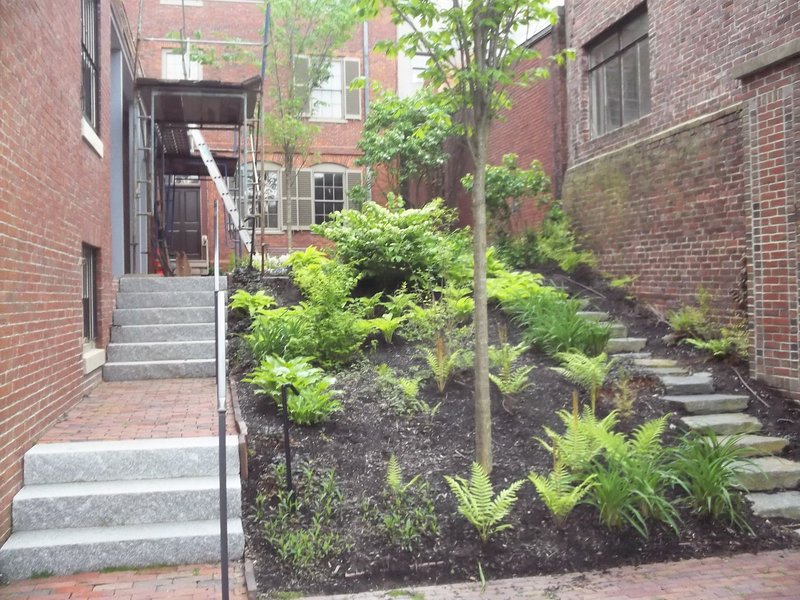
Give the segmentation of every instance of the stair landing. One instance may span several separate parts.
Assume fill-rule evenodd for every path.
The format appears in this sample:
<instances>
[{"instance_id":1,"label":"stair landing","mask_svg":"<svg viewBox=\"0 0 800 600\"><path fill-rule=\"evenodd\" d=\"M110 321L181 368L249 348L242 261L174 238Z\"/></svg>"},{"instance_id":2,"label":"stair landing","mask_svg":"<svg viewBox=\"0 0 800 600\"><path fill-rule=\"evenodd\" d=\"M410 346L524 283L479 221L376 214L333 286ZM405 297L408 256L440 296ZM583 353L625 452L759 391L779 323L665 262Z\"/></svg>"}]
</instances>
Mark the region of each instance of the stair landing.
<instances>
[{"instance_id":1,"label":"stair landing","mask_svg":"<svg viewBox=\"0 0 800 600\"><path fill-rule=\"evenodd\" d=\"M216 410L216 384L214 379L203 378L199 379L176 379L106 382L101 383L38 440L40 444L71 442L213 436L217 435L218 414ZM226 433L230 435L237 434L229 392Z\"/></svg>"}]
</instances>

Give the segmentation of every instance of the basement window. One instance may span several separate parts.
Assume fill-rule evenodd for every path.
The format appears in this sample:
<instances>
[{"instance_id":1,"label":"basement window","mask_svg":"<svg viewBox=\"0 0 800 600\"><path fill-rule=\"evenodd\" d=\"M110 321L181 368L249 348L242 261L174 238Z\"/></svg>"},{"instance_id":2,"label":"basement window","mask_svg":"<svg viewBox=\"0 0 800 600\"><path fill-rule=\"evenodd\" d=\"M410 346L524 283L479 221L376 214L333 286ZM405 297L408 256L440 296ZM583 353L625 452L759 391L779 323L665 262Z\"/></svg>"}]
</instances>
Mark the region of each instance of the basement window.
<instances>
[{"instance_id":1,"label":"basement window","mask_svg":"<svg viewBox=\"0 0 800 600\"><path fill-rule=\"evenodd\" d=\"M83 320L83 338L84 348L93 348L95 345L98 319L97 314L97 298L96 275L97 249L87 244L83 244L82 249L82 298Z\"/></svg>"},{"instance_id":2,"label":"basement window","mask_svg":"<svg viewBox=\"0 0 800 600\"><path fill-rule=\"evenodd\" d=\"M587 47L589 58L589 77L591 100L592 135L597 137L635 121L650 112L649 50L648 35L648 16L646 10L641 10L623 20Z\"/></svg>"}]
</instances>

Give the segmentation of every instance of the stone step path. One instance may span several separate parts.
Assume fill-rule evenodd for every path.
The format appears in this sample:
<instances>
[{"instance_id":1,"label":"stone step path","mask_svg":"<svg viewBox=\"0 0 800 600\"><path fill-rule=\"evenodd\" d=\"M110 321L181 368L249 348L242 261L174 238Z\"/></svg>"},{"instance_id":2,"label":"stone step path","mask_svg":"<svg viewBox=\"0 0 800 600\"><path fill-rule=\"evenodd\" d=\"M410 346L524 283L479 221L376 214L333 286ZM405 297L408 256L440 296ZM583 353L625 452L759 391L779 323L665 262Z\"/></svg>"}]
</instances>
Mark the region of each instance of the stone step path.
<instances>
[{"instance_id":1,"label":"stone step path","mask_svg":"<svg viewBox=\"0 0 800 600\"><path fill-rule=\"evenodd\" d=\"M680 420L687 429L700 432L713 432L722 443L732 435L738 435L736 446L742 449L746 458L738 469L739 482L750 491L747 497L756 515L765 518L800 519L800 491L793 490L800 485L800 463L777 456L788 446L789 441L783 438L761 434L762 424L756 417L744 413L749 404L749 395L716 393L711 374L706 372L690 373L673 360L648 357L637 357L630 360L637 370L659 377L667 392L663 398L670 408L686 413Z\"/></svg>"},{"instance_id":2,"label":"stone step path","mask_svg":"<svg viewBox=\"0 0 800 600\"><path fill-rule=\"evenodd\" d=\"M120 281L107 355L108 360L102 369L105 381L119 381L153 379L214 377L215 368L214 278L206 277L123 276Z\"/></svg>"}]
</instances>

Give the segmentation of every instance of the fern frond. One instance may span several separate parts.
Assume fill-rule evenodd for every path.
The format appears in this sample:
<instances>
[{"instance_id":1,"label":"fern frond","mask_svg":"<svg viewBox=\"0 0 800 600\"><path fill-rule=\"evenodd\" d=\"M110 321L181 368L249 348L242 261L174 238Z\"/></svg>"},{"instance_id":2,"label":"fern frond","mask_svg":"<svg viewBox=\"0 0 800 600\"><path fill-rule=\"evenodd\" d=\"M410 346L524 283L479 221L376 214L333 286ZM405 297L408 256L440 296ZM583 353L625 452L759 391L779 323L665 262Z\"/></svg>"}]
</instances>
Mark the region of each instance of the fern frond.
<instances>
[{"instance_id":1,"label":"fern frond","mask_svg":"<svg viewBox=\"0 0 800 600\"><path fill-rule=\"evenodd\" d=\"M590 393L594 393L602 387L616 362L616 358L609 360L606 353L602 353L594 357L590 357L578 351L556 353L556 357L564 366L552 368L557 372L579 387Z\"/></svg>"},{"instance_id":2,"label":"fern frond","mask_svg":"<svg viewBox=\"0 0 800 600\"><path fill-rule=\"evenodd\" d=\"M595 475L591 475L577 485L573 485L573 478L563 464L556 464L552 472L546 477L534 472L527 476L536 489L539 496L548 509L558 525L563 525L568 515L592 487Z\"/></svg>"},{"instance_id":3,"label":"fern frond","mask_svg":"<svg viewBox=\"0 0 800 600\"><path fill-rule=\"evenodd\" d=\"M661 449L661 438L666 428L669 415L665 415L661 417L647 422L639 426L634 432L630 441L631 449L638 454L643 455L651 455L657 452Z\"/></svg>"},{"instance_id":4,"label":"fern frond","mask_svg":"<svg viewBox=\"0 0 800 600\"><path fill-rule=\"evenodd\" d=\"M391 454L389 458L387 468L386 482L389 489L396 494L403 487L402 474L399 463L395 455Z\"/></svg>"}]
</instances>

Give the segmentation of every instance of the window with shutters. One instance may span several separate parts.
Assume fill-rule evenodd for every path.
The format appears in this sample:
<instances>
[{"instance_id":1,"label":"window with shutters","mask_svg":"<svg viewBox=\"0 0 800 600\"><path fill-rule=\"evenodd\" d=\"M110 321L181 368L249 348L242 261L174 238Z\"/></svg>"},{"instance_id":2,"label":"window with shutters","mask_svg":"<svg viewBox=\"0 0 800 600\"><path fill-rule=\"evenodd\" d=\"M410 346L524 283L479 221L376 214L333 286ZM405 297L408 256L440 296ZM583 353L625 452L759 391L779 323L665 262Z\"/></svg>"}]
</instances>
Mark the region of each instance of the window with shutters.
<instances>
[{"instance_id":1,"label":"window with shutters","mask_svg":"<svg viewBox=\"0 0 800 600\"><path fill-rule=\"evenodd\" d=\"M279 183L281 171L277 165L267 164L264 172L265 182L263 200L264 228L277 230L279 227L279 210L280 190ZM242 218L252 217L255 221L256 228L262 228L261 220L262 208L260 204L262 198L261 194L257 194L256 175L253 169L248 169L248 194L240 200L239 212ZM247 226L251 227L253 222L247 221ZM261 169L260 165L256 168ZM255 214L253 210L255 206Z\"/></svg>"},{"instance_id":2,"label":"window with shutters","mask_svg":"<svg viewBox=\"0 0 800 600\"><path fill-rule=\"evenodd\" d=\"M648 16L645 8L637 11L617 24L608 32L587 47L589 59L589 77L591 100L592 134L595 138L639 119L650 111Z\"/></svg>"},{"instance_id":3,"label":"window with shutters","mask_svg":"<svg viewBox=\"0 0 800 600\"><path fill-rule=\"evenodd\" d=\"M319 58L298 56L295 60L294 78L297 97L308 99L303 113L312 119L326 121L361 120L361 90L351 90L349 85L360 76L360 63L359 59L343 58L335 58L321 64Z\"/></svg>"},{"instance_id":4,"label":"window with shutters","mask_svg":"<svg viewBox=\"0 0 800 600\"><path fill-rule=\"evenodd\" d=\"M82 102L83 116L86 121L95 131L99 131L99 51L98 47L99 31L98 27L99 15L99 0L81 0L82 49Z\"/></svg>"}]
</instances>

